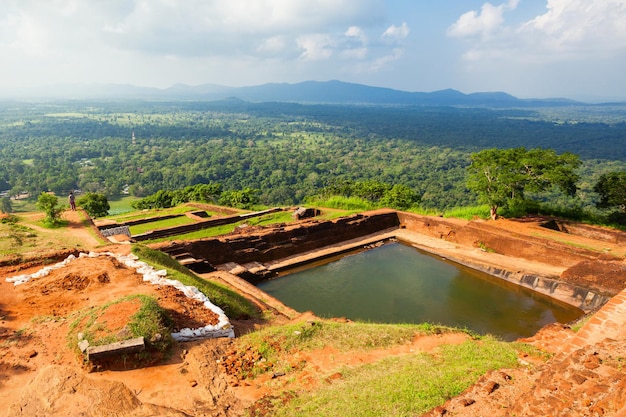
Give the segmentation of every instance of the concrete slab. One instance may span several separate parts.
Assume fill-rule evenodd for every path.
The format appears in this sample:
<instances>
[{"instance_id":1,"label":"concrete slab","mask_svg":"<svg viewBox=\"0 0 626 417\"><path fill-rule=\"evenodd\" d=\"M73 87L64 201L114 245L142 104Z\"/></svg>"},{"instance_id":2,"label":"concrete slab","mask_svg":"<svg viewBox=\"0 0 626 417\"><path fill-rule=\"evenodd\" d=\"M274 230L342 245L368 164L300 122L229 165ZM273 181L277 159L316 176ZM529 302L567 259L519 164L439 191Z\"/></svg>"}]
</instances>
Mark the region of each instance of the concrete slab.
<instances>
[{"instance_id":1,"label":"concrete slab","mask_svg":"<svg viewBox=\"0 0 626 417\"><path fill-rule=\"evenodd\" d=\"M91 346L86 349L88 360L95 362L101 359L108 358L125 354L141 352L141 351L145 350L145 341L143 337L137 337L139 338L130 339L105 345L97 346Z\"/></svg>"}]
</instances>

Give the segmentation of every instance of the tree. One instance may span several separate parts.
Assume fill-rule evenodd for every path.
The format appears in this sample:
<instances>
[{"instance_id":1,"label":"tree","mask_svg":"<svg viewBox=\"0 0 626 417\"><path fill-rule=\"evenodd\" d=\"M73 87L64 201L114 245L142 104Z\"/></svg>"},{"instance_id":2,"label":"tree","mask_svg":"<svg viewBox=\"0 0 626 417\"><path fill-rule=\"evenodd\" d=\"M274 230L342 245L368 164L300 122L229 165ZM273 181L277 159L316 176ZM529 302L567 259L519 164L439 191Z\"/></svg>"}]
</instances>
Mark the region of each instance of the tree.
<instances>
[{"instance_id":1,"label":"tree","mask_svg":"<svg viewBox=\"0 0 626 417\"><path fill-rule=\"evenodd\" d=\"M420 200L420 196L408 186L401 184L395 184L392 188L386 191L380 201L382 205L399 210L406 210L418 204Z\"/></svg>"},{"instance_id":2,"label":"tree","mask_svg":"<svg viewBox=\"0 0 626 417\"><path fill-rule=\"evenodd\" d=\"M620 172L612 172L601 175L593 190L600 195L600 200L595 204L599 208L607 208L618 207L622 213L626 213L626 171L622 171Z\"/></svg>"},{"instance_id":3,"label":"tree","mask_svg":"<svg viewBox=\"0 0 626 417\"><path fill-rule=\"evenodd\" d=\"M568 195L575 196L578 177L573 171L581 165L578 156L570 153L556 154L554 150L537 148L528 150L522 147L510 149L487 149L471 155L471 164L468 168L469 177L468 182L468 188L477 193L479 201L489 205L491 218L496 219L498 209L506 206L514 199L524 199L526 191L540 193L556 186Z\"/></svg>"},{"instance_id":4,"label":"tree","mask_svg":"<svg viewBox=\"0 0 626 417\"><path fill-rule=\"evenodd\" d=\"M9 197L5 196L5 197L0 198L0 211L6 214L9 214L13 212L13 209L11 201Z\"/></svg>"},{"instance_id":5,"label":"tree","mask_svg":"<svg viewBox=\"0 0 626 417\"><path fill-rule=\"evenodd\" d=\"M46 214L46 217L43 222L50 225L54 225L58 222L61 211L59 207L57 206L58 202L58 197L52 194L42 192L38 197L37 201L36 206Z\"/></svg>"},{"instance_id":6,"label":"tree","mask_svg":"<svg viewBox=\"0 0 626 417\"><path fill-rule=\"evenodd\" d=\"M79 198L77 202L87 213L91 218L102 217L108 215L108 211L110 208L107 198L103 194L93 193L88 193L80 198Z\"/></svg>"},{"instance_id":7,"label":"tree","mask_svg":"<svg viewBox=\"0 0 626 417\"><path fill-rule=\"evenodd\" d=\"M243 190L234 190L226 191L222 193L219 200L219 204L227 206L239 208L244 209L249 209L253 206L259 202L258 194L259 190L250 188L246 188Z\"/></svg>"}]
</instances>

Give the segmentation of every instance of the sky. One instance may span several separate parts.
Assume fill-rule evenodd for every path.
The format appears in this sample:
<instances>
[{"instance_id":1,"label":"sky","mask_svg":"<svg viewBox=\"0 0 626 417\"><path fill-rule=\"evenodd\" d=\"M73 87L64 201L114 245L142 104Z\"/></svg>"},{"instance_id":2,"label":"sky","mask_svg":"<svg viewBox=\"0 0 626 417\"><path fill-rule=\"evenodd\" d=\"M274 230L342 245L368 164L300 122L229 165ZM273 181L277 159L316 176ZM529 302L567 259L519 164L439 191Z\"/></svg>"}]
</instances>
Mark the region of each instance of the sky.
<instances>
[{"instance_id":1,"label":"sky","mask_svg":"<svg viewBox=\"0 0 626 417\"><path fill-rule=\"evenodd\" d=\"M147 87L167 88L175 84L245 86L269 83L337 80L403 90L428 92L451 88L465 93L503 91L522 98L563 97L586 100L626 99L626 0L415 0L0 0L0 92L59 84L128 84Z\"/></svg>"}]
</instances>

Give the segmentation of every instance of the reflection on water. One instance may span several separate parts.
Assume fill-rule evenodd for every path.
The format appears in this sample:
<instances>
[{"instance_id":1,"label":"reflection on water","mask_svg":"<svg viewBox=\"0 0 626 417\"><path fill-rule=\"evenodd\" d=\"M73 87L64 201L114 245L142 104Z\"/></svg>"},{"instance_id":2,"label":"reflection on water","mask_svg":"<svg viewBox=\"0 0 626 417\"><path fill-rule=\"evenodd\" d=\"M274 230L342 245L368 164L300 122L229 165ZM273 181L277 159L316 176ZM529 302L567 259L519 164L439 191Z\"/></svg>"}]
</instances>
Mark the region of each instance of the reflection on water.
<instances>
[{"instance_id":1,"label":"reflection on water","mask_svg":"<svg viewBox=\"0 0 626 417\"><path fill-rule=\"evenodd\" d=\"M399 243L391 243L378 248L345 257L324 265L291 274L259 284L259 288L299 311L312 311L320 317L346 317L354 320L395 323L417 323L428 322L466 328L482 333L490 333L507 340L530 336L548 323L557 322L565 323L573 320L584 314L580 310L480 272L451 263Z\"/></svg>"}]
</instances>

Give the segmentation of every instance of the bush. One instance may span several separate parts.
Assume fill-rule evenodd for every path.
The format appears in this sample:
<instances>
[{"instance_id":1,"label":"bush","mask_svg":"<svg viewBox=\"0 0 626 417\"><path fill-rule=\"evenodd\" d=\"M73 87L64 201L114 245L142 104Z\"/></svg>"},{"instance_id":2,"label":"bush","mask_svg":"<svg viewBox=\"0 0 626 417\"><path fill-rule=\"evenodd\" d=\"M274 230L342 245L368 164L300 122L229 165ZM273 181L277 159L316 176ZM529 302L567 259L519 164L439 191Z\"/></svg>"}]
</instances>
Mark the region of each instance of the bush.
<instances>
[{"instance_id":1,"label":"bush","mask_svg":"<svg viewBox=\"0 0 626 417\"><path fill-rule=\"evenodd\" d=\"M77 203L88 213L91 218L107 216L110 206L107 199L105 195L94 193L87 193L86 195L78 199Z\"/></svg>"},{"instance_id":2,"label":"bush","mask_svg":"<svg viewBox=\"0 0 626 417\"><path fill-rule=\"evenodd\" d=\"M39 196L36 204L37 208L41 210L45 213L46 217L43 223L49 226L53 226L58 224L61 211L61 209L57 206L58 202L58 197L52 194L42 192Z\"/></svg>"}]
</instances>

